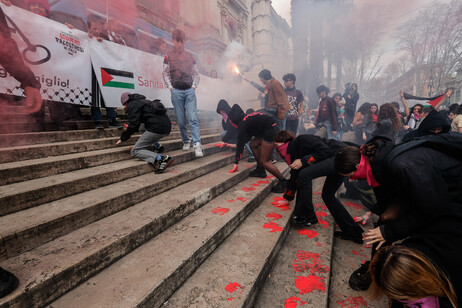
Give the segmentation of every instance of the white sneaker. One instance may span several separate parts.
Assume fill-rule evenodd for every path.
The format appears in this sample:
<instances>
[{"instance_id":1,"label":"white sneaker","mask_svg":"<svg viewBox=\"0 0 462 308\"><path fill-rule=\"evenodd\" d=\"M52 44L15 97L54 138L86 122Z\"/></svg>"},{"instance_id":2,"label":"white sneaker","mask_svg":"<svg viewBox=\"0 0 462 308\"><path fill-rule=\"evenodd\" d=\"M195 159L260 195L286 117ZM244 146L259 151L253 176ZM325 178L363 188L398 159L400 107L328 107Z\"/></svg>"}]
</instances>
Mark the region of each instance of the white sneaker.
<instances>
[{"instance_id":1,"label":"white sneaker","mask_svg":"<svg viewBox=\"0 0 462 308\"><path fill-rule=\"evenodd\" d=\"M191 150L190 149L190 142L184 142L182 150L187 151Z\"/></svg>"},{"instance_id":2,"label":"white sneaker","mask_svg":"<svg viewBox=\"0 0 462 308\"><path fill-rule=\"evenodd\" d=\"M194 147L195 155L197 157L202 157L204 156L201 145L199 142L196 142L193 147Z\"/></svg>"}]
</instances>

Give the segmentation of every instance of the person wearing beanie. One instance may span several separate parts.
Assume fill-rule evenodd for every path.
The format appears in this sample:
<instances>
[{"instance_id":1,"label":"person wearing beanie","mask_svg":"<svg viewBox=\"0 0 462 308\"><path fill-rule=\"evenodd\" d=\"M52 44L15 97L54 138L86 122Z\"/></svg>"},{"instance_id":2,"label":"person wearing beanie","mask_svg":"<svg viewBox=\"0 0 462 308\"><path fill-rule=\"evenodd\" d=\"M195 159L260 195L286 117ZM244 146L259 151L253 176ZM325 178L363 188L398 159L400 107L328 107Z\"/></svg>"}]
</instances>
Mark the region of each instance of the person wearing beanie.
<instances>
[{"instance_id":1,"label":"person wearing beanie","mask_svg":"<svg viewBox=\"0 0 462 308\"><path fill-rule=\"evenodd\" d=\"M240 160L246 143L250 141L250 148L257 162L257 168L250 173L248 176L266 178L266 170L279 179L279 183L270 190L274 193L282 193L284 192L287 181L281 173L270 161L271 154L274 149L273 138L279 130L275 118L271 116L256 112L246 115L239 105L235 104L231 109L229 115L229 119L232 125L236 127L238 131L237 146L234 165L233 169L228 172L238 172L238 164Z\"/></svg>"},{"instance_id":2,"label":"person wearing beanie","mask_svg":"<svg viewBox=\"0 0 462 308\"><path fill-rule=\"evenodd\" d=\"M174 161L169 155L162 155L148 150L153 144L162 138L170 134L171 130L171 122L167 114L167 111L163 104L158 100L151 101L146 99L146 97L140 94L131 94L126 92L121 94L121 103L125 106L129 123L127 130L123 131L117 144L128 140L132 134L138 132L140 124L144 123L146 130L137 141L131 151L131 156L144 160L153 166L155 173L162 173Z\"/></svg>"}]
</instances>

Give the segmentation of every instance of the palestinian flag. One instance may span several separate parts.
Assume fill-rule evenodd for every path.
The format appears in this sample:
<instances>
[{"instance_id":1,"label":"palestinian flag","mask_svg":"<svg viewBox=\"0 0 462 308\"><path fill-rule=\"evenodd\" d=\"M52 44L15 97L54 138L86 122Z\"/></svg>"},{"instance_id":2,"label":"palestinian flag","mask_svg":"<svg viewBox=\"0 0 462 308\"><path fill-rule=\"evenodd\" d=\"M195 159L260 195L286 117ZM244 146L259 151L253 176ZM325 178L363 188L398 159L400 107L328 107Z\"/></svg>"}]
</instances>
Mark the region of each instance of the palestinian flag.
<instances>
[{"instance_id":1,"label":"palestinian flag","mask_svg":"<svg viewBox=\"0 0 462 308\"><path fill-rule=\"evenodd\" d=\"M134 74L131 72L106 68L101 67L101 78L103 87L108 87L128 89L135 89L134 82Z\"/></svg>"},{"instance_id":2,"label":"palestinian flag","mask_svg":"<svg viewBox=\"0 0 462 308\"><path fill-rule=\"evenodd\" d=\"M449 90L446 91L446 92L440 95L434 97L430 97L430 98L414 96L405 92L404 93L404 97L405 99L422 100L426 100L428 104L432 105L434 107L444 99L446 94Z\"/></svg>"}]
</instances>

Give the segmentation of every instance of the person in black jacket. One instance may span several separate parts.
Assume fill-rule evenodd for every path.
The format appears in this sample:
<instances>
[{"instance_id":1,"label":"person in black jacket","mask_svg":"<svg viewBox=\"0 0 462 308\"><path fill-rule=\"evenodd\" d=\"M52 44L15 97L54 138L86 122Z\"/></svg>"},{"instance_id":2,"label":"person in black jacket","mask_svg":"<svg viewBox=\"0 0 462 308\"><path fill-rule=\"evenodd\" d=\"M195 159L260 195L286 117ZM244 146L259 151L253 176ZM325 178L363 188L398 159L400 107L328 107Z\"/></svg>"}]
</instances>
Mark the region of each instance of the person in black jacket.
<instances>
[{"instance_id":1,"label":"person in black jacket","mask_svg":"<svg viewBox=\"0 0 462 308\"><path fill-rule=\"evenodd\" d=\"M235 157L234 168L228 172L234 172L238 171L238 164L240 160L246 143L250 141L250 146L257 162L257 168L249 174L251 176L265 178L266 174L265 169L279 179L279 183L270 190L275 193L282 193L284 192L287 181L278 169L269 161L271 154L274 149L273 138L279 130L276 121L274 117L257 112L246 115L239 105L235 104L231 109L229 116L229 120L238 130L237 148Z\"/></svg>"},{"instance_id":2,"label":"person in black jacket","mask_svg":"<svg viewBox=\"0 0 462 308\"><path fill-rule=\"evenodd\" d=\"M379 226L365 233L365 239L368 243L377 244L377 249L386 242L394 242L424 232L428 227L446 217L450 217L462 219L462 163L459 154L462 150L462 137L448 133L423 136L412 141L393 146L391 139L376 137L369 141L359 152L357 148L351 147L345 148L338 152L336 159L336 168L342 175L350 175L348 171L355 172L361 159L361 152L370 162L370 169L375 180L379 183L382 190L382 194L376 194L380 215ZM350 286L355 289L366 290L371 282L366 276L368 261L350 277Z\"/></svg>"},{"instance_id":3,"label":"person in black jacket","mask_svg":"<svg viewBox=\"0 0 462 308\"><path fill-rule=\"evenodd\" d=\"M237 128L234 127L229 120L229 113L231 110L231 108L226 100L222 99L218 102L216 112L222 116L222 127L224 131L221 134L221 138L224 143L235 144L237 143Z\"/></svg>"},{"instance_id":4,"label":"person in black jacket","mask_svg":"<svg viewBox=\"0 0 462 308\"><path fill-rule=\"evenodd\" d=\"M154 167L156 173L162 173L174 161L169 155L163 155L147 150L156 142L171 133L171 122L167 114L164 105L158 100L151 101L147 100L145 96L138 94L131 94L126 92L121 95L121 102L126 107L129 124L126 130L122 132L120 139L117 144L128 140L132 134L138 132L140 124L145 123L146 131L140 137L134 146L131 151L131 155L141 159L155 166L159 163L158 169Z\"/></svg>"},{"instance_id":5,"label":"person in black jacket","mask_svg":"<svg viewBox=\"0 0 462 308\"><path fill-rule=\"evenodd\" d=\"M357 85L358 84L354 83L350 85L349 82L346 86L345 92L343 96L345 100L346 104L345 105L345 117L346 125L349 129L350 128L353 121L354 116L356 112L357 103L359 99L359 95L357 91Z\"/></svg>"},{"instance_id":6,"label":"person in black jacket","mask_svg":"<svg viewBox=\"0 0 462 308\"><path fill-rule=\"evenodd\" d=\"M344 177L338 174L334 169L334 156L337 150L347 146L342 142L331 139L323 139L314 135L301 135L294 139L294 135L288 131L280 131L274 138L274 143L279 153L291 168L291 176L284 195L284 199L293 200L296 190L297 196L292 221L295 226L304 227L318 223L312 201L312 180L323 176L327 176L322 191L322 198L342 232L336 232L336 236L347 240L351 240L357 243L362 243L362 228L357 225L349 213L335 196L336 192L343 182Z\"/></svg>"}]
</instances>

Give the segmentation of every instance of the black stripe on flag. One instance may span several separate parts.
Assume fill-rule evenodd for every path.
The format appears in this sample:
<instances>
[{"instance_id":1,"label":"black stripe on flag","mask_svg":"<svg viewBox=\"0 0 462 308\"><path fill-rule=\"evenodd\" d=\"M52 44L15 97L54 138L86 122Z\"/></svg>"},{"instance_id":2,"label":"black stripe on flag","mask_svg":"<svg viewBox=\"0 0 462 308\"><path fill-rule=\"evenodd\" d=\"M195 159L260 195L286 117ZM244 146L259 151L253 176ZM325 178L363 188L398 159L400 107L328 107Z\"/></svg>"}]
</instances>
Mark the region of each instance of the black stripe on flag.
<instances>
[{"instance_id":1,"label":"black stripe on flag","mask_svg":"<svg viewBox=\"0 0 462 308\"><path fill-rule=\"evenodd\" d=\"M134 76L133 72L129 72L125 71L112 69L108 68L103 68L102 66L102 69L106 71L109 74L115 76L119 76L123 77L134 78Z\"/></svg>"}]
</instances>

